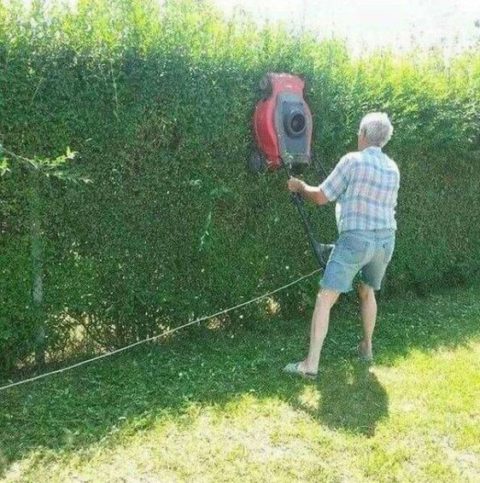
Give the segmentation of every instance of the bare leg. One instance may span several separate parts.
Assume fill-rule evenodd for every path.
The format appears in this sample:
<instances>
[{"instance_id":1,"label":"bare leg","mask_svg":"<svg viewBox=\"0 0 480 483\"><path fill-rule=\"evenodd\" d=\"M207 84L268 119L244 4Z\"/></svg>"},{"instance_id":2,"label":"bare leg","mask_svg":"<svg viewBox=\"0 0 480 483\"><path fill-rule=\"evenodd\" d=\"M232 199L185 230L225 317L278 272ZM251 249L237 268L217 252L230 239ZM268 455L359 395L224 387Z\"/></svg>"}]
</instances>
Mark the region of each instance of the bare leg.
<instances>
[{"instance_id":1,"label":"bare leg","mask_svg":"<svg viewBox=\"0 0 480 483\"><path fill-rule=\"evenodd\" d=\"M373 355L372 350L372 338L375 326L377 314L377 306L374 289L364 284L360 284L358 291L360 300L361 310L361 314L363 325L364 337L360 344L360 351L362 356L368 359L371 359Z\"/></svg>"},{"instance_id":2,"label":"bare leg","mask_svg":"<svg viewBox=\"0 0 480 483\"><path fill-rule=\"evenodd\" d=\"M307 357L301 365L302 370L309 373L317 373L318 369L320 356L326 334L327 334L329 323L330 311L332 307L338 299L339 293L329 290L323 289L318 292L311 324L310 343L309 352Z\"/></svg>"}]
</instances>

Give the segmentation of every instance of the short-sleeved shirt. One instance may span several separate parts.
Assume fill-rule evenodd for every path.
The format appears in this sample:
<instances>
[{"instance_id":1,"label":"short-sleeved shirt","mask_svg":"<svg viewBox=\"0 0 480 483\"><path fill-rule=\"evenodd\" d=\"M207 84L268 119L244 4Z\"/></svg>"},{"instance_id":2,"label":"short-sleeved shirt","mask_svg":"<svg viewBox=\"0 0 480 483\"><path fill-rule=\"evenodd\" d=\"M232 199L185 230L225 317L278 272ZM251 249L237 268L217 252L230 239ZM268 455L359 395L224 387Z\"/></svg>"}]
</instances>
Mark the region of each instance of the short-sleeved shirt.
<instances>
[{"instance_id":1,"label":"short-sleeved shirt","mask_svg":"<svg viewBox=\"0 0 480 483\"><path fill-rule=\"evenodd\" d=\"M320 186L321 189L329 201L337 201L336 211L338 230L342 232L350 230L372 230L391 229L396 230L395 210L400 182L399 170L395 162L385 155L379 147L371 146L362 151L349 153L342 158L332 172Z\"/></svg>"}]
</instances>

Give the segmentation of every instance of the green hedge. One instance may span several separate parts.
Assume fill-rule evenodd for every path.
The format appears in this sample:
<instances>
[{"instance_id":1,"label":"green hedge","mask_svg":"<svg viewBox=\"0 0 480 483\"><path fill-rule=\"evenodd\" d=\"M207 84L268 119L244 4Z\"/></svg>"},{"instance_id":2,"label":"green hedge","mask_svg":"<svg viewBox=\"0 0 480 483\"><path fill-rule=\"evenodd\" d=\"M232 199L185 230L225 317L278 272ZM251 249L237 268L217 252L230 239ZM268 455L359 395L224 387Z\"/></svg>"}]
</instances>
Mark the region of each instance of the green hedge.
<instances>
[{"instance_id":1,"label":"green hedge","mask_svg":"<svg viewBox=\"0 0 480 483\"><path fill-rule=\"evenodd\" d=\"M319 42L308 36L294 37L278 26L261 30L242 15L227 23L207 2L182 1L159 3L136 0L119 1L79 0L76 11L36 5L30 13L14 3L0 5L0 142L13 151L29 157L55 157L68 147L80 154L65 169L70 175L91 178L92 184L77 184L42 176L38 186L42 231L44 278L44 302L40 312L31 304L32 266L30 251L32 173L10 158L8 171L0 180L1 217L0 260L0 366L29 362L39 324L47 326L47 349L52 357L62 357L81 340L110 348L260 294L316 267L298 218L285 190L285 178L280 174L256 177L246 172L245 164L254 148L250 120L258 97L257 83L267 71L287 71L302 74L307 82L306 96L314 116L314 153L329 171L344 152L355 149L356 132L360 118L371 109L389 112L396 130L386 151L398 162L402 177L398 217L399 226L397 248L385 290L398 292L464 283L478 274L480 263L479 155L480 141L480 55L470 51L446 63L441 52L415 53L400 57L386 51L360 59L351 58L341 41ZM333 208L310 208L320 240L331 241L335 236ZM297 309L311 296L311 285L305 294L298 288L278 297L282 310ZM245 315L257 318L270 312L264 303ZM312 182L318 179L313 171L305 176Z\"/></svg>"}]
</instances>

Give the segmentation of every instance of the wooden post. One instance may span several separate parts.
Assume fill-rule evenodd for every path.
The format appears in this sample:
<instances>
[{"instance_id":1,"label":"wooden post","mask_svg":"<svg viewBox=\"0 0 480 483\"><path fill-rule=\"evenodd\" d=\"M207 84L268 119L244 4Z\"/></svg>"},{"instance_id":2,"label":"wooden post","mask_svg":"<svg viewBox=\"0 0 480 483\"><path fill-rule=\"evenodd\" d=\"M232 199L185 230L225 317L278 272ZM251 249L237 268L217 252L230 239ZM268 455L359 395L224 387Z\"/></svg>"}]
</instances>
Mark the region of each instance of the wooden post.
<instances>
[{"instance_id":1,"label":"wooden post","mask_svg":"<svg viewBox=\"0 0 480 483\"><path fill-rule=\"evenodd\" d=\"M31 221L31 250L32 272L32 298L35 317L36 321L35 340L35 361L38 367L45 364L45 348L46 332L43 317L43 296L44 292L43 279L43 251L41 227L41 211L40 188L40 174L37 168L32 172L32 187L30 191Z\"/></svg>"}]
</instances>

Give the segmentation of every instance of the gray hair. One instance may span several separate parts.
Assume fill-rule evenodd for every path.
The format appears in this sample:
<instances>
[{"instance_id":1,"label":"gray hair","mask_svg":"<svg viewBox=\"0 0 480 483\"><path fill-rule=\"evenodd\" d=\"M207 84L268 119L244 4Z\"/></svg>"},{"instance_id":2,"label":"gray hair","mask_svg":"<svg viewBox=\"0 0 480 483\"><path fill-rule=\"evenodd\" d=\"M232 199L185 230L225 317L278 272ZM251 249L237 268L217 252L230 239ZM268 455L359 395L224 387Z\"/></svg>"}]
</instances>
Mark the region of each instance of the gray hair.
<instances>
[{"instance_id":1,"label":"gray hair","mask_svg":"<svg viewBox=\"0 0 480 483\"><path fill-rule=\"evenodd\" d=\"M386 113L378 112L372 112L365 115L361 121L359 131L359 135L363 135L369 144L381 147L387 144L391 137L393 132L393 127Z\"/></svg>"}]
</instances>

